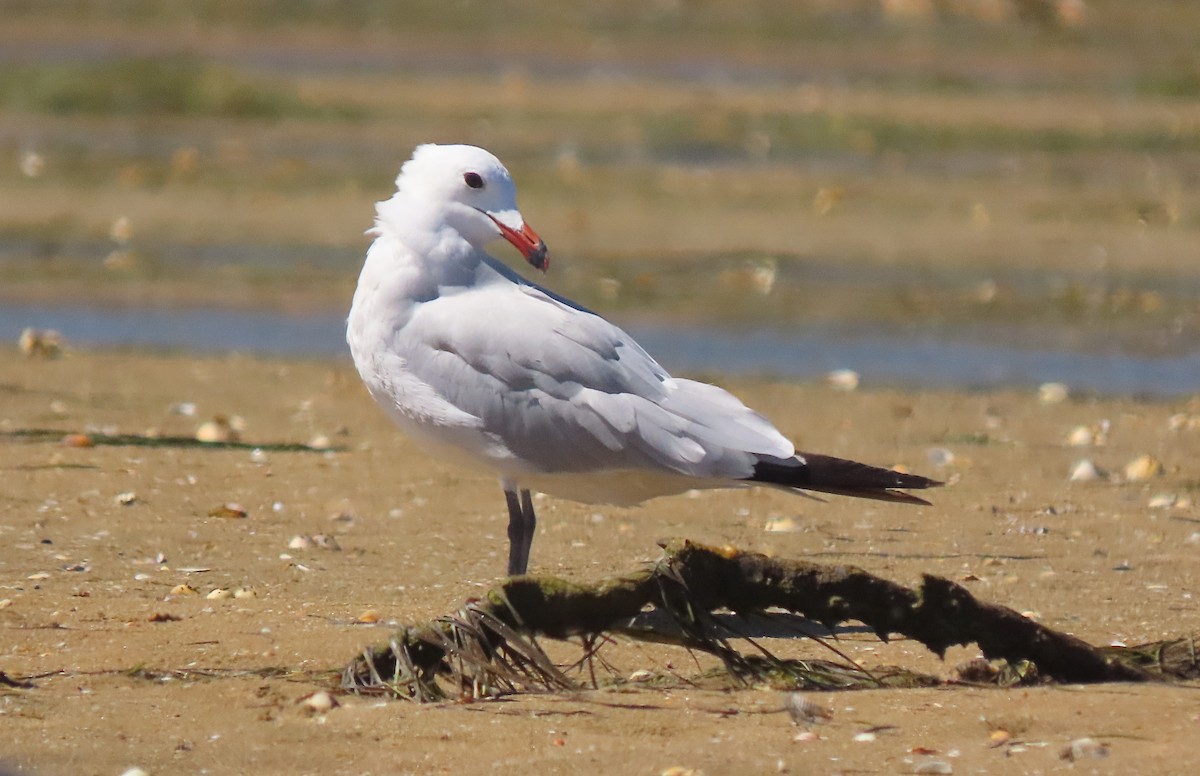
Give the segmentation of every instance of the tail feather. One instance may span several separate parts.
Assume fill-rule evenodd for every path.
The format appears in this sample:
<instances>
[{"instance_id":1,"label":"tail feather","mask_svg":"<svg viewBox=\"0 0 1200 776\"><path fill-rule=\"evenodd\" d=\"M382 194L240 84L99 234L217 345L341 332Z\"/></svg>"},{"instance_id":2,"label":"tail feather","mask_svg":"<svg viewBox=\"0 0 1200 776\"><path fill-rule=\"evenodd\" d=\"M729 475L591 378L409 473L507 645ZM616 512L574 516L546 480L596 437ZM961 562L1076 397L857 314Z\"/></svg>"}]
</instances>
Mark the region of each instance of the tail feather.
<instances>
[{"instance_id":1,"label":"tail feather","mask_svg":"<svg viewBox=\"0 0 1200 776\"><path fill-rule=\"evenodd\" d=\"M800 453L790 460L761 456L749 481L810 491L901 503L929 505L928 501L897 489L923 489L940 486L942 482L921 476L894 471L853 461L820 454Z\"/></svg>"}]
</instances>

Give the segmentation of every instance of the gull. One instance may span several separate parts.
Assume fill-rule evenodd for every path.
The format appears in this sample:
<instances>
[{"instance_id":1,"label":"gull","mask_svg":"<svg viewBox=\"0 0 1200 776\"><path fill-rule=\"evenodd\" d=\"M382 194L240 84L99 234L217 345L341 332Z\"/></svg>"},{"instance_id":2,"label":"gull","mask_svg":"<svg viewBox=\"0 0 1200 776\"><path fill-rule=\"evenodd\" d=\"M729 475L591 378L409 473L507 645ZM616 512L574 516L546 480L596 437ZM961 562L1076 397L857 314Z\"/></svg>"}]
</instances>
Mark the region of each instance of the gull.
<instances>
[{"instance_id":1,"label":"gull","mask_svg":"<svg viewBox=\"0 0 1200 776\"><path fill-rule=\"evenodd\" d=\"M509 575L526 574L536 523L531 490L579 502L629 506L657 497L697 489L767 485L803 494L809 491L913 504L929 503L900 489L922 489L942 484L927 478L824 455L801 452L764 417L718 386L672 376L623 330L580 305L526 279L484 251L486 245L503 237L535 268L544 272L550 263L546 244L520 215L512 175L494 155L473 145L419 145L396 177L397 193L380 204L347 322L347 339L355 365L368 391L399 428L429 454L497 474L508 504Z\"/></svg>"}]
</instances>

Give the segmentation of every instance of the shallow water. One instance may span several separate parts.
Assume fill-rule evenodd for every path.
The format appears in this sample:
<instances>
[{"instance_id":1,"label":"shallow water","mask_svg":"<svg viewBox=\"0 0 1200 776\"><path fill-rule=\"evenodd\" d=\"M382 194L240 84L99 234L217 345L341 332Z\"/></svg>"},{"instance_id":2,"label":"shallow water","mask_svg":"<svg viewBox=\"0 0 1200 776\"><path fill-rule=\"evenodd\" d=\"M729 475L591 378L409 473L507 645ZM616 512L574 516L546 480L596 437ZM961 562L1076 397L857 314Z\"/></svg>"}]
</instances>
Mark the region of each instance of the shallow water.
<instances>
[{"instance_id":1,"label":"shallow water","mask_svg":"<svg viewBox=\"0 0 1200 776\"><path fill-rule=\"evenodd\" d=\"M889 384L915 388L991 388L1032 385L1047 381L1062 381L1076 390L1112 395L1174 396L1200 391L1200 350L1155 357L1108 351L1024 347L946 335L946 331L905 331L843 326L808 326L796 331L765 328L725 329L712 327L634 323L625 328L668 369L677 373L716 373L762 375L811 380L839 368L855 369L867 384ZM58 329L73 346L180 350L210 353L235 351L266 355L323 356L345 354L343 314L294 314L218 309L169 310L144 308L59 307L6 304L0 307L0 338L13 343L25 326Z\"/></svg>"}]
</instances>

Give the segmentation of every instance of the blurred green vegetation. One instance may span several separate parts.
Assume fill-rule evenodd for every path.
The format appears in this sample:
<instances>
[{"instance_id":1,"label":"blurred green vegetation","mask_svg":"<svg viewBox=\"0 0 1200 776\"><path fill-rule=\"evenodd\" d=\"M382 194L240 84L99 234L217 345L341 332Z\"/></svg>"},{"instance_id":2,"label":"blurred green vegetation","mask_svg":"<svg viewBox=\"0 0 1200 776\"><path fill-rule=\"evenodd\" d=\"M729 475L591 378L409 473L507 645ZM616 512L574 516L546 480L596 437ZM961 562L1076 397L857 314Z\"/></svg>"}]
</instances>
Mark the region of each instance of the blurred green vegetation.
<instances>
[{"instance_id":1,"label":"blurred green vegetation","mask_svg":"<svg viewBox=\"0 0 1200 776\"><path fill-rule=\"evenodd\" d=\"M79 114L205 116L234 119L278 119L286 117L331 117L351 119L361 116L361 111L346 106L306 104L289 88L253 80L229 68L188 55L123 59L96 63L64 62L20 65L0 70L0 106L16 110L63 115Z\"/></svg>"}]
</instances>

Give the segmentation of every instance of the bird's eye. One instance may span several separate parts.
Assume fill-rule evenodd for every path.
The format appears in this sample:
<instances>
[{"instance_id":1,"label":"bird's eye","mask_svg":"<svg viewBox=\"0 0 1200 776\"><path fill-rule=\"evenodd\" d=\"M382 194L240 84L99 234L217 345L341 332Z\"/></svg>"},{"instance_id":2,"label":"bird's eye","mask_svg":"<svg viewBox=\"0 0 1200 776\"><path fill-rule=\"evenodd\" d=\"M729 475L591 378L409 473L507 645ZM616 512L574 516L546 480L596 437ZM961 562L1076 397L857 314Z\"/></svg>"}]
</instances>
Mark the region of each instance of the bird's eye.
<instances>
[{"instance_id":1,"label":"bird's eye","mask_svg":"<svg viewBox=\"0 0 1200 776\"><path fill-rule=\"evenodd\" d=\"M466 172L463 177L465 183L472 189L481 189L485 183L482 178L477 172Z\"/></svg>"}]
</instances>

